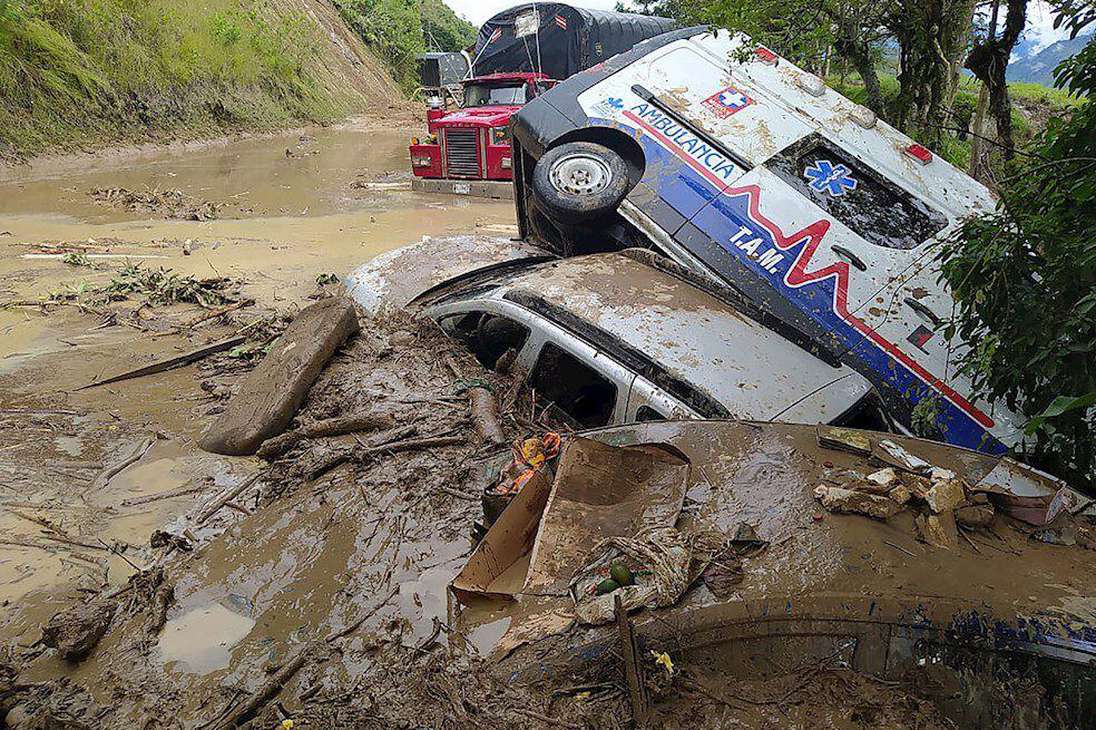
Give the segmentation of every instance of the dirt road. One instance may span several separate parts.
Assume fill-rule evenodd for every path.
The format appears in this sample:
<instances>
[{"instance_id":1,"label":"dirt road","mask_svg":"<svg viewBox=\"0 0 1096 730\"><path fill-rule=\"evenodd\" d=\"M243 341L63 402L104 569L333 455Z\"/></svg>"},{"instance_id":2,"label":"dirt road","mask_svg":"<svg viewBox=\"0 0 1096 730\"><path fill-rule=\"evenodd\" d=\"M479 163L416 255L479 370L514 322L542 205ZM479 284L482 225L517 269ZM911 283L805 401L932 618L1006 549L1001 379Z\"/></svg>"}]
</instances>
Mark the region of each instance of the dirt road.
<instances>
[{"instance_id":1,"label":"dirt road","mask_svg":"<svg viewBox=\"0 0 1096 730\"><path fill-rule=\"evenodd\" d=\"M149 534L191 503L197 494L237 482L248 474L248 460L225 460L198 451L194 443L215 400L203 388L200 364L154 376L78 392L74 389L110 374L188 350L232 331L219 319L179 333L149 324L163 315L186 322L203 313L192 304L158 309L137 304L135 318L105 328L98 317L70 306L41 308L25 305L58 293L105 286L127 263L199 277L223 277L240 282L240 296L256 300L256 307L239 313L246 324L249 311L291 311L307 302L322 274L340 275L378 253L431 236L476 230L505 235L514 223L511 204L411 193L405 156L409 130L384 128L362 119L339 126L230 142L66 157L0 170L0 303L22 302L24 306L0 308L0 585L1 616L0 638L18 638L49 616L57 602L86 591L122 584L140 565Z\"/></svg>"}]
</instances>

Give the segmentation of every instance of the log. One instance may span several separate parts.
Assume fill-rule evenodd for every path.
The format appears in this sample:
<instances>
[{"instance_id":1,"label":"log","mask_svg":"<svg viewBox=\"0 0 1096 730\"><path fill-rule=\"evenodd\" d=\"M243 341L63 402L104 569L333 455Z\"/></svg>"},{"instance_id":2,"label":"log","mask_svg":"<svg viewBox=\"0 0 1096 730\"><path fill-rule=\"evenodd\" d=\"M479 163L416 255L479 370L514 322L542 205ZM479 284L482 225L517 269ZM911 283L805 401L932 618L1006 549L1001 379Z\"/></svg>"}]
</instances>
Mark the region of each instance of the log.
<instances>
[{"instance_id":1,"label":"log","mask_svg":"<svg viewBox=\"0 0 1096 730\"><path fill-rule=\"evenodd\" d=\"M307 424L298 429L274 437L263 442L257 453L259 457L269 461L276 459L288 452L303 440L347 434L356 432L392 428L395 424L394 419L390 414L370 412L326 419Z\"/></svg>"},{"instance_id":2,"label":"log","mask_svg":"<svg viewBox=\"0 0 1096 730\"><path fill-rule=\"evenodd\" d=\"M275 342L270 351L244 381L239 392L229 401L225 410L198 443L201 449L214 453L237 456L254 454L263 442L283 432L295 416L311 387L331 357L360 327L353 302L346 297L333 297L316 303L302 310L286 330Z\"/></svg>"},{"instance_id":3,"label":"log","mask_svg":"<svg viewBox=\"0 0 1096 730\"><path fill-rule=\"evenodd\" d=\"M491 391L484 387L477 386L468 389L472 417L475 430L483 442L495 445L504 444L507 440L500 424L498 404L496 399Z\"/></svg>"}]
</instances>

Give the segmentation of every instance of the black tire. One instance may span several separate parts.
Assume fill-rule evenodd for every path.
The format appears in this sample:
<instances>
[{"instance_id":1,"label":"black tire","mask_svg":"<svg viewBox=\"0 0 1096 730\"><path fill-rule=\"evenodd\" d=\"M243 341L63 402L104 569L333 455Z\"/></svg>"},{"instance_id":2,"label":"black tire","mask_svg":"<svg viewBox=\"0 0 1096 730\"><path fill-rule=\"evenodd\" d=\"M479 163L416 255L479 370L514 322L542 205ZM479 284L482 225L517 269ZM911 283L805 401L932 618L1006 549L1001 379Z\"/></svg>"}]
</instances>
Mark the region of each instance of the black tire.
<instances>
[{"instance_id":1,"label":"black tire","mask_svg":"<svg viewBox=\"0 0 1096 730\"><path fill-rule=\"evenodd\" d=\"M570 142L548 150L537 162L533 172L532 185L533 196L538 208L555 223L567 225L596 218L614 211L632 187L626 163L621 156L611 149L592 142Z\"/></svg>"}]
</instances>

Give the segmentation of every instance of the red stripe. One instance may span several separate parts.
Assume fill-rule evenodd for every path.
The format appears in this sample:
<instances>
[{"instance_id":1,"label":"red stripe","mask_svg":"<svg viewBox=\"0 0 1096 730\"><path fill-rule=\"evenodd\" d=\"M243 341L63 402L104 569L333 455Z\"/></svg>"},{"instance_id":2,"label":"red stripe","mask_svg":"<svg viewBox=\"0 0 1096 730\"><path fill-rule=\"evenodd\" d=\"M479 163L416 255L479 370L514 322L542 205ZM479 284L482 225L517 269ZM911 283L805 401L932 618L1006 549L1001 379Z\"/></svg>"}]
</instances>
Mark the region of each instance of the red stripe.
<instances>
[{"instance_id":1,"label":"red stripe","mask_svg":"<svg viewBox=\"0 0 1096 730\"><path fill-rule=\"evenodd\" d=\"M778 248L786 250L807 239L795 262L785 277L785 284L794 288L830 277L836 277L834 308L837 314L895 359L902 363L927 385L942 394L987 429L994 427L994 421L965 398L849 311L847 307L849 268L845 262L837 262L813 272L807 272L806 268L830 226L829 221L822 219L789 236L785 236L777 225L762 215L759 210L760 188L754 184L734 189L678 147L664 135L629 110L623 115L634 122L716 186L725 195L732 196L745 193L748 197L750 216L769 232Z\"/></svg>"}]
</instances>

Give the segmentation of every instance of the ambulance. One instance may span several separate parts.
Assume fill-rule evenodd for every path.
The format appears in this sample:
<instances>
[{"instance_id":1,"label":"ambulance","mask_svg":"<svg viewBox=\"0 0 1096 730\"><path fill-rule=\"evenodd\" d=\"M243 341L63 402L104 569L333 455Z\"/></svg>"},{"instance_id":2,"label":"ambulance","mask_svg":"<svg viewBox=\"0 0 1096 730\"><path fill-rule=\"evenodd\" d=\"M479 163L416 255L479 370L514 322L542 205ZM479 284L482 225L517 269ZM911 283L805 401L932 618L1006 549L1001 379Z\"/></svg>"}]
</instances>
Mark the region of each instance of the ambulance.
<instances>
[{"instance_id":1,"label":"ambulance","mask_svg":"<svg viewBox=\"0 0 1096 730\"><path fill-rule=\"evenodd\" d=\"M695 27L663 34L572 78L526 105L513 119L515 197L521 238L564 255L642 247L651 248L774 318L783 327L863 375L874 385L899 430L998 455L1020 445L1024 419L1003 405L974 398L970 380L955 364L971 343L960 341L947 327L955 303L939 275L937 252L964 218L993 210L995 201L986 188L932 152L825 85L822 80L740 34Z\"/></svg>"}]
</instances>

